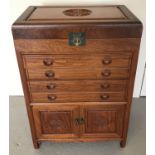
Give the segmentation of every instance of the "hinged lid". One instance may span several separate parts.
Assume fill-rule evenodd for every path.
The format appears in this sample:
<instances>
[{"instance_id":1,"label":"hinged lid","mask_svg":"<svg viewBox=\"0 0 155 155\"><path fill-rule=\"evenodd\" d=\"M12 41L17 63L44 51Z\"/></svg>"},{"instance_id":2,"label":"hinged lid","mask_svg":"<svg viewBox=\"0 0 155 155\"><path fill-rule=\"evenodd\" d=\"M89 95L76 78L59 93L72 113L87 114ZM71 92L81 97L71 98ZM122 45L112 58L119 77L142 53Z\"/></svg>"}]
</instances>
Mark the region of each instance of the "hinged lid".
<instances>
[{"instance_id":1,"label":"hinged lid","mask_svg":"<svg viewBox=\"0 0 155 155\"><path fill-rule=\"evenodd\" d=\"M119 6L121 5L117 6L92 6L86 7L82 6L70 7L65 7L41 6L33 6L28 8L24 13L16 22L16 24L19 23L24 24L37 23L82 23L95 22L99 23L110 22L134 22L139 20L124 6Z\"/></svg>"},{"instance_id":2,"label":"hinged lid","mask_svg":"<svg viewBox=\"0 0 155 155\"><path fill-rule=\"evenodd\" d=\"M83 22L87 22L87 20L92 20L95 22L99 21L100 20L122 20L129 19L123 13L119 7L115 6L106 6L102 7L71 7L73 8L65 7L56 8L50 7L36 7L32 12L28 18L27 17L26 21L37 22L69 22L71 19L72 21L73 22L78 22L84 20Z\"/></svg>"},{"instance_id":3,"label":"hinged lid","mask_svg":"<svg viewBox=\"0 0 155 155\"><path fill-rule=\"evenodd\" d=\"M79 6L73 7L43 6L32 6L27 9L16 21L13 25L13 30L14 38L33 38L37 39L42 38L55 38L53 39L62 38L68 38L68 33L73 32L85 32L87 38L101 38L126 37L126 32L128 32L129 37L141 37L141 31L142 25L140 21L124 6L120 5L114 5L112 6Z\"/></svg>"}]
</instances>

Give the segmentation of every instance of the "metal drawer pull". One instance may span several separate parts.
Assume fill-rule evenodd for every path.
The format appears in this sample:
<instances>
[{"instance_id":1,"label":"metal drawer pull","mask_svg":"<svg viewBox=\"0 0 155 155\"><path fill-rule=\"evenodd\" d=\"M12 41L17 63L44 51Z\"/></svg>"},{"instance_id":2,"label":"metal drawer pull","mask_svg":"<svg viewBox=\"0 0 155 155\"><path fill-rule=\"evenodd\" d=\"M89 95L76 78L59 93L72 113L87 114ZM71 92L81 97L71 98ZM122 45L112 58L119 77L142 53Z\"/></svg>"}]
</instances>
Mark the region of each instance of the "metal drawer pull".
<instances>
[{"instance_id":1,"label":"metal drawer pull","mask_svg":"<svg viewBox=\"0 0 155 155\"><path fill-rule=\"evenodd\" d=\"M75 121L77 125L80 125L85 123L84 118L76 118Z\"/></svg>"},{"instance_id":2,"label":"metal drawer pull","mask_svg":"<svg viewBox=\"0 0 155 155\"><path fill-rule=\"evenodd\" d=\"M76 125L79 125L79 118L76 118L75 121Z\"/></svg>"},{"instance_id":3,"label":"metal drawer pull","mask_svg":"<svg viewBox=\"0 0 155 155\"><path fill-rule=\"evenodd\" d=\"M105 94L101 95L101 97L100 95L101 99L105 100L109 99L109 95Z\"/></svg>"},{"instance_id":4,"label":"metal drawer pull","mask_svg":"<svg viewBox=\"0 0 155 155\"><path fill-rule=\"evenodd\" d=\"M102 63L106 65L113 63L112 62L112 60L110 59L105 59L107 58L103 59Z\"/></svg>"},{"instance_id":5,"label":"metal drawer pull","mask_svg":"<svg viewBox=\"0 0 155 155\"><path fill-rule=\"evenodd\" d=\"M102 85L101 83L101 88L106 89L110 87L110 84L108 83L103 83Z\"/></svg>"},{"instance_id":6,"label":"metal drawer pull","mask_svg":"<svg viewBox=\"0 0 155 155\"><path fill-rule=\"evenodd\" d=\"M47 99L48 97L48 100L52 101L56 99L57 97L54 95L48 95Z\"/></svg>"},{"instance_id":7,"label":"metal drawer pull","mask_svg":"<svg viewBox=\"0 0 155 155\"><path fill-rule=\"evenodd\" d=\"M47 87L47 89L54 89L56 87L55 84L49 84L45 87Z\"/></svg>"},{"instance_id":8,"label":"metal drawer pull","mask_svg":"<svg viewBox=\"0 0 155 155\"><path fill-rule=\"evenodd\" d=\"M49 58L47 58L43 60L44 65L49 66L53 64L53 60Z\"/></svg>"},{"instance_id":9,"label":"metal drawer pull","mask_svg":"<svg viewBox=\"0 0 155 155\"><path fill-rule=\"evenodd\" d=\"M110 70L106 70L102 72L102 75L106 77L110 76L111 75L111 71Z\"/></svg>"},{"instance_id":10,"label":"metal drawer pull","mask_svg":"<svg viewBox=\"0 0 155 155\"><path fill-rule=\"evenodd\" d=\"M48 77L54 77L54 72L50 71L46 71L48 72L45 72L45 76Z\"/></svg>"},{"instance_id":11,"label":"metal drawer pull","mask_svg":"<svg viewBox=\"0 0 155 155\"><path fill-rule=\"evenodd\" d=\"M84 124L85 123L84 118L80 118L80 124Z\"/></svg>"}]
</instances>

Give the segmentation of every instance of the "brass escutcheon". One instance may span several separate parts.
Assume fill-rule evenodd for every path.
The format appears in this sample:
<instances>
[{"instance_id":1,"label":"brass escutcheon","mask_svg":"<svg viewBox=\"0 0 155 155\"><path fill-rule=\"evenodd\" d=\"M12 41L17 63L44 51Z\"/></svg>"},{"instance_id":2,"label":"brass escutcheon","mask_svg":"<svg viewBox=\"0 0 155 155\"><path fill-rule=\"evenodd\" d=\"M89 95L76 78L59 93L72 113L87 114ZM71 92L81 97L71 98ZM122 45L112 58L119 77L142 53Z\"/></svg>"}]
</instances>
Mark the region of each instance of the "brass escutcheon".
<instances>
[{"instance_id":1,"label":"brass escutcheon","mask_svg":"<svg viewBox=\"0 0 155 155\"><path fill-rule=\"evenodd\" d=\"M69 36L69 45L72 46L81 46L85 45L85 33L83 32L72 32L74 33L70 33Z\"/></svg>"}]
</instances>

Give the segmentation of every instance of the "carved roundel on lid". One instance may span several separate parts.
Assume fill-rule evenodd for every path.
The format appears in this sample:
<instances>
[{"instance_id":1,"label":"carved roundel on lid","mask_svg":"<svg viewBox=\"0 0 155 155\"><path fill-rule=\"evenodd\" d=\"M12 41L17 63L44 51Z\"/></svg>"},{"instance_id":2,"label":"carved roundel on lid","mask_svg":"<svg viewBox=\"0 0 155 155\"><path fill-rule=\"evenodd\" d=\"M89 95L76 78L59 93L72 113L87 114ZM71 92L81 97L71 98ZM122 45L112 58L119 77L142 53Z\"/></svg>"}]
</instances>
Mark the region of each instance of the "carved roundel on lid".
<instances>
[{"instance_id":1,"label":"carved roundel on lid","mask_svg":"<svg viewBox=\"0 0 155 155\"><path fill-rule=\"evenodd\" d=\"M70 9L68 10L63 11L64 14L68 16L86 16L91 14L93 12L87 9Z\"/></svg>"}]
</instances>

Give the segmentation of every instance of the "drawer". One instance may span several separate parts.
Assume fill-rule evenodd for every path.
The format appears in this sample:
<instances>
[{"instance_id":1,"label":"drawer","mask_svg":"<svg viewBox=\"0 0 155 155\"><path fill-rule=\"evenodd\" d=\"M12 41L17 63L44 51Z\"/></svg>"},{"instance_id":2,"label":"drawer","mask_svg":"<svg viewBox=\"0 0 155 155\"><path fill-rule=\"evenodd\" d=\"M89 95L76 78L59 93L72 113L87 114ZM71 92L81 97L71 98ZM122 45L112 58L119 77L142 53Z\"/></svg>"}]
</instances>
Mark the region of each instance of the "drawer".
<instances>
[{"instance_id":1,"label":"drawer","mask_svg":"<svg viewBox=\"0 0 155 155\"><path fill-rule=\"evenodd\" d=\"M116 92L125 91L126 89L127 84L127 80L82 80L64 81L59 81L53 80L51 81L29 81L28 84L31 92L70 92L75 91L92 92L96 91L97 92Z\"/></svg>"},{"instance_id":2,"label":"drawer","mask_svg":"<svg viewBox=\"0 0 155 155\"><path fill-rule=\"evenodd\" d=\"M125 92L121 92L115 93L116 92L110 93L105 93L93 92L89 93L85 92L79 92L73 93L75 92L70 92L68 93L31 93L31 101L34 102L46 103L47 102L108 102L108 101L110 102L115 101L113 102L122 101L126 101Z\"/></svg>"},{"instance_id":3,"label":"drawer","mask_svg":"<svg viewBox=\"0 0 155 155\"><path fill-rule=\"evenodd\" d=\"M83 79L118 79L124 79L128 78L129 74L129 69L125 68L117 69L119 68L113 68L105 69L101 68L93 69L95 68L90 69L86 69L80 68L82 69L54 69L50 70L44 69L28 69L27 71L27 75L29 79L45 79L43 80L52 79L58 80L76 79L78 80Z\"/></svg>"},{"instance_id":4,"label":"drawer","mask_svg":"<svg viewBox=\"0 0 155 155\"><path fill-rule=\"evenodd\" d=\"M75 68L84 67L88 68L95 67L119 67L128 68L130 64L131 53L106 53L108 54L89 55L23 55L24 62L25 66L25 68L32 69L40 68L41 69L63 68Z\"/></svg>"}]
</instances>

